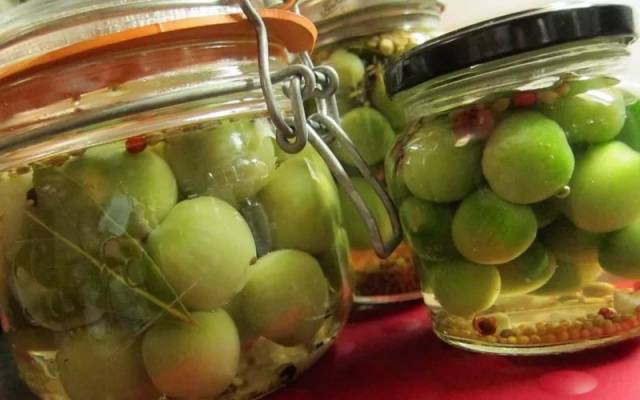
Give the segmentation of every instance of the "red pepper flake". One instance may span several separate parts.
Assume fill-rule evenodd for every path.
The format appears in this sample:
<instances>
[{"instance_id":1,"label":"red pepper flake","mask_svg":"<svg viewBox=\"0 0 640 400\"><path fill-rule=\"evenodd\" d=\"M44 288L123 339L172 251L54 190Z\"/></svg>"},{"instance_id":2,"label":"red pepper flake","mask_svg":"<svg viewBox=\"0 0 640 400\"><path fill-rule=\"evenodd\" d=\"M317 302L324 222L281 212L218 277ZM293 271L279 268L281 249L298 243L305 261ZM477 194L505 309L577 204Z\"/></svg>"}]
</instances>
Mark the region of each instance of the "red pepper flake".
<instances>
[{"instance_id":1,"label":"red pepper flake","mask_svg":"<svg viewBox=\"0 0 640 400\"><path fill-rule=\"evenodd\" d=\"M495 118L492 111L482 106L475 106L462 111L454 115L453 120L453 129L457 136L462 137L470 137L481 138L488 137L493 131L495 127Z\"/></svg>"},{"instance_id":2,"label":"red pepper flake","mask_svg":"<svg viewBox=\"0 0 640 400\"><path fill-rule=\"evenodd\" d=\"M525 91L517 93L512 96L512 105L517 108L526 108L531 107L535 105L537 101L537 96L536 92L532 91Z\"/></svg>"},{"instance_id":3,"label":"red pepper flake","mask_svg":"<svg viewBox=\"0 0 640 400\"><path fill-rule=\"evenodd\" d=\"M144 136L134 136L126 139L126 151L132 154L136 154L141 152L145 150L147 146L146 140Z\"/></svg>"},{"instance_id":4,"label":"red pepper flake","mask_svg":"<svg viewBox=\"0 0 640 400\"><path fill-rule=\"evenodd\" d=\"M475 317L473 323L474 329L482 335L486 336L495 334L497 329L497 323L495 317Z\"/></svg>"},{"instance_id":5,"label":"red pepper flake","mask_svg":"<svg viewBox=\"0 0 640 400\"><path fill-rule=\"evenodd\" d=\"M602 307L599 311L598 314L602 316L604 318L608 320L612 320L615 316L615 311L611 309L606 307Z\"/></svg>"}]
</instances>

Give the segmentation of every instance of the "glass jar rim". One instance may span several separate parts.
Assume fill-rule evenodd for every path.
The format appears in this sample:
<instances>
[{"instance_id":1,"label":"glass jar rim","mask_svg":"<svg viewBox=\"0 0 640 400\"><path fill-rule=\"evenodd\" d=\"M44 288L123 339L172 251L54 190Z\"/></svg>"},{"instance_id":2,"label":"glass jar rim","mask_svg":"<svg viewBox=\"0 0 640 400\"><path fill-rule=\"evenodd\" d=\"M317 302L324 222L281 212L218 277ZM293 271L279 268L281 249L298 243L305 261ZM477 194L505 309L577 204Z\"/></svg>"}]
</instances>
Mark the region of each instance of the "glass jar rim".
<instances>
[{"instance_id":1,"label":"glass jar rim","mask_svg":"<svg viewBox=\"0 0 640 400\"><path fill-rule=\"evenodd\" d=\"M605 4L597 5L587 2L569 4L561 3L528 10L477 23L451 32L415 48L388 65L385 72L385 82L388 93L392 95L455 72L531 52L598 38L621 38L629 43L635 40L636 36L632 7L622 4Z\"/></svg>"},{"instance_id":2,"label":"glass jar rim","mask_svg":"<svg viewBox=\"0 0 640 400\"><path fill-rule=\"evenodd\" d=\"M578 42L555 46L512 56L460 70L426 81L406 90L399 92L392 98L406 110L407 119L412 120L449 112L456 108L476 103L496 93L506 93L516 90L538 90L553 86L560 80L568 77L609 75L617 77L624 69L629 56L628 42L619 36L586 40Z\"/></svg>"},{"instance_id":3,"label":"glass jar rim","mask_svg":"<svg viewBox=\"0 0 640 400\"><path fill-rule=\"evenodd\" d=\"M424 0L420 1L412 0L346 0L341 1L329 0L302 0L300 3L301 12L317 24L321 25L336 18L343 18L355 14L364 13L368 12L372 9L383 7L388 7L411 6L417 9L427 9L431 10L436 9L442 11L444 4L436 0Z\"/></svg>"},{"instance_id":4,"label":"glass jar rim","mask_svg":"<svg viewBox=\"0 0 640 400\"><path fill-rule=\"evenodd\" d=\"M319 33L318 46L323 46L347 39L387 32L398 29L411 30L436 30L444 5L438 0L349 0L336 2L332 0L303 0L300 5L301 13L312 20L316 25Z\"/></svg>"},{"instance_id":5,"label":"glass jar rim","mask_svg":"<svg viewBox=\"0 0 640 400\"><path fill-rule=\"evenodd\" d=\"M33 0L4 13L0 20L0 79L34 66L45 64L99 48L107 48L112 45L142 38L151 38L156 35L159 41L162 34L206 27L217 35L226 36L236 36L240 34L256 36L237 3L226 0L215 2L200 0L109 0L97 3L91 0L72 0L61 2L54 0ZM293 52L309 50L314 47L317 31L309 19L284 9L267 8L260 11L270 32L270 39L280 43ZM261 5L263 0L257 0Z\"/></svg>"}]
</instances>

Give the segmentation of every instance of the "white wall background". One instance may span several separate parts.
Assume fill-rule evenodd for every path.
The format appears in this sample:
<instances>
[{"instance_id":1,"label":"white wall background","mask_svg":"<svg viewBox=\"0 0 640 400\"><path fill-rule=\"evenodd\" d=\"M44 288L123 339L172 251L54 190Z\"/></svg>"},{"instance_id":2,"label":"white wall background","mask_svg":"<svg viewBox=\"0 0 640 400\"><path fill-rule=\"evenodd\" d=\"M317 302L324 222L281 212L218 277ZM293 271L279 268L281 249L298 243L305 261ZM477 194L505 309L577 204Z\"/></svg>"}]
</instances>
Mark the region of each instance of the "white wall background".
<instances>
[{"instance_id":1,"label":"white wall background","mask_svg":"<svg viewBox=\"0 0 640 400\"><path fill-rule=\"evenodd\" d=\"M445 4L446 8L442 18L442 25L445 31L451 30L494 17L558 2L553 0L440 0ZM591 3L625 3L633 6L635 12L637 31L640 32L640 0L592 0ZM640 39L632 46L632 61L630 66L631 71L636 70L636 77L640 80ZM570 3L573 1L565 1L565 3Z\"/></svg>"}]
</instances>

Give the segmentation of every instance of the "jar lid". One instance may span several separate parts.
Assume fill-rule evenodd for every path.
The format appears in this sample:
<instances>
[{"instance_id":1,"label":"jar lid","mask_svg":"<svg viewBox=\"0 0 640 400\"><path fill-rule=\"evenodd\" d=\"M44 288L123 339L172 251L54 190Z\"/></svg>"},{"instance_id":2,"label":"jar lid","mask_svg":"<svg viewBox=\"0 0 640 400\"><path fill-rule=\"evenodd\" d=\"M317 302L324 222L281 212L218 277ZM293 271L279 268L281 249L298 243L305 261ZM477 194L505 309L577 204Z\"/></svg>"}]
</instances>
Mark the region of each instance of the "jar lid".
<instances>
[{"instance_id":1,"label":"jar lid","mask_svg":"<svg viewBox=\"0 0 640 400\"><path fill-rule=\"evenodd\" d=\"M94 0L31 0L25 4L14 8L0 15L0 79L37 67L57 62L90 52L107 51L115 45L123 47L129 42L142 40L152 41L154 37L163 42L171 32L181 36L196 35L208 35L212 38L244 34L255 35L253 28L242 12L236 1L230 0L106 0L98 2ZM296 52L312 49L318 33L310 20L285 9L266 8L259 11L269 30L270 38L278 41L291 51ZM252 0L256 6L263 6L263 0Z\"/></svg>"},{"instance_id":2,"label":"jar lid","mask_svg":"<svg viewBox=\"0 0 640 400\"><path fill-rule=\"evenodd\" d=\"M391 95L418 85L431 79L456 71L499 59L531 51L588 39L611 37L619 37L629 42L635 39L633 12L631 7L623 5L601 5L579 4L580 5L546 7L509 15L475 24L449 33L415 48L388 65L385 75L387 92Z\"/></svg>"}]
</instances>

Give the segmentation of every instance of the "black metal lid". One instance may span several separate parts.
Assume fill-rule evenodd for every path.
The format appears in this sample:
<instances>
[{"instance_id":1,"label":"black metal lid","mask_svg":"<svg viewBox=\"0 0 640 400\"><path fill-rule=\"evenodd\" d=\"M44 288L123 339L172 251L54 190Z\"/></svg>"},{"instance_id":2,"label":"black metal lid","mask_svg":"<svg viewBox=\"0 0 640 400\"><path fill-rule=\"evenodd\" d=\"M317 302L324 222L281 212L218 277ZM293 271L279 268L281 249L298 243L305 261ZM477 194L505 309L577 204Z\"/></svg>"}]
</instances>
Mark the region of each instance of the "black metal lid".
<instances>
[{"instance_id":1,"label":"black metal lid","mask_svg":"<svg viewBox=\"0 0 640 400\"><path fill-rule=\"evenodd\" d=\"M628 37L629 42L635 39L633 12L631 7L623 5L582 5L561 8L542 8L505 16L476 24L447 34L419 46L388 65L385 75L387 92L392 95L442 75L490 61L543 48L592 38L617 36Z\"/></svg>"}]
</instances>

